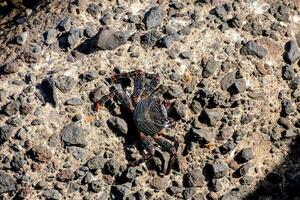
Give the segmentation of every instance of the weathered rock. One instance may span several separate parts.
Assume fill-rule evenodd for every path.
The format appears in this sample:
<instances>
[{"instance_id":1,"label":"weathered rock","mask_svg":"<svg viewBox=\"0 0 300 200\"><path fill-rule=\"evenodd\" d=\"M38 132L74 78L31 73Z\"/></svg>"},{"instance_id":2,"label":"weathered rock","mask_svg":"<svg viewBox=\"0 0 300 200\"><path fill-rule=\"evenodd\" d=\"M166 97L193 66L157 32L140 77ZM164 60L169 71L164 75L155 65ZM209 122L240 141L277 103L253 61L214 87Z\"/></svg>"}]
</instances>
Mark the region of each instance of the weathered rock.
<instances>
[{"instance_id":1,"label":"weathered rock","mask_svg":"<svg viewBox=\"0 0 300 200\"><path fill-rule=\"evenodd\" d=\"M265 49L265 48L254 41L249 41L241 48L240 53L243 55L248 55L255 56L259 58L262 58L266 56L267 54L267 49Z\"/></svg>"},{"instance_id":2,"label":"weathered rock","mask_svg":"<svg viewBox=\"0 0 300 200\"><path fill-rule=\"evenodd\" d=\"M66 169L65 170L61 170L57 175L57 180L63 182L67 182L73 180L75 176L72 170Z\"/></svg>"},{"instance_id":3,"label":"weathered rock","mask_svg":"<svg viewBox=\"0 0 300 200\"><path fill-rule=\"evenodd\" d=\"M148 48L153 46L157 43L161 36L161 33L155 30L152 30L148 32L140 37L140 42L142 47L144 48Z\"/></svg>"},{"instance_id":4,"label":"weathered rock","mask_svg":"<svg viewBox=\"0 0 300 200\"><path fill-rule=\"evenodd\" d=\"M52 152L46 147L42 145L38 145L38 146L33 147L30 152L32 155L33 159L34 159L41 162L48 162L52 157Z\"/></svg>"},{"instance_id":5,"label":"weathered rock","mask_svg":"<svg viewBox=\"0 0 300 200\"><path fill-rule=\"evenodd\" d=\"M192 130L191 131L196 140L203 143L209 143L214 141L215 139L215 132L210 129L206 128L202 127L204 128L196 129L198 128L192 128Z\"/></svg>"},{"instance_id":6,"label":"weathered rock","mask_svg":"<svg viewBox=\"0 0 300 200\"><path fill-rule=\"evenodd\" d=\"M13 134L13 130L11 125L4 125L0 127L0 143L2 143L8 140Z\"/></svg>"},{"instance_id":7,"label":"weathered rock","mask_svg":"<svg viewBox=\"0 0 300 200\"><path fill-rule=\"evenodd\" d=\"M16 181L12 176L1 170L0 171L0 194L9 192L14 191L18 190L17 189L17 183Z\"/></svg>"},{"instance_id":8,"label":"weathered rock","mask_svg":"<svg viewBox=\"0 0 300 200\"><path fill-rule=\"evenodd\" d=\"M87 162L87 165L90 171L93 171L97 170L102 169L106 161L106 159L101 155L96 155Z\"/></svg>"},{"instance_id":9,"label":"weathered rock","mask_svg":"<svg viewBox=\"0 0 300 200\"><path fill-rule=\"evenodd\" d=\"M63 75L58 77L55 83L55 85L61 92L66 93L71 91L76 85L76 81L74 80L75 79L69 76Z\"/></svg>"},{"instance_id":10,"label":"weathered rock","mask_svg":"<svg viewBox=\"0 0 300 200\"><path fill-rule=\"evenodd\" d=\"M78 106L83 105L83 101L79 98L72 98L68 99L65 103L65 105L67 105Z\"/></svg>"},{"instance_id":11,"label":"weathered rock","mask_svg":"<svg viewBox=\"0 0 300 200\"><path fill-rule=\"evenodd\" d=\"M13 170L18 171L19 171L26 162L26 161L23 156L19 155L21 154L18 154L14 155L14 156L10 164Z\"/></svg>"},{"instance_id":12,"label":"weathered rock","mask_svg":"<svg viewBox=\"0 0 300 200\"><path fill-rule=\"evenodd\" d=\"M220 83L220 87L221 85L222 90L228 90L230 87L235 81L235 77L236 71L233 71L228 73L221 79Z\"/></svg>"},{"instance_id":13,"label":"weathered rock","mask_svg":"<svg viewBox=\"0 0 300 200\"><path fill-rule=\"evenodd\" d=\"M203 171L199 169L195 169L197 170L194 170L190 172L185 175L185 181L187 186L190 187L200 187L204 186L205 182L205 178L202 172Z\"/></svg>"},{"instance_id":14,"label":"weathered rock","mask_svg":"<svg viewBox=\"0 0 300 200\"><path fill-rule=\"evenodd\" d=\"M67 36L67 39L68 45L71 49L72 48L78 45L80 41L80 39L82 35L82 31L77 29L73 29L73 27L69 32Z\"/></svg>"},{"instance_id":15,"label":"weathered rock","mask_svg":"<svg viewBox=\"0 0 300 200\"><path fill-rule=\"evenodd\" d=\"M95 180L93 181L89 184L90 190L97 193L101 191L102 189L102 182L99 180Z\"/></svg>"},{"instance_id":16,"label":"weathered rock","mask_svg":"<svg viewBox=\"0 0 300 200\"><path fill-rule=\"evenodd\" d=\"M225 162L221 160L217 160L214 164L211 165L212 174L213 178L221 178L227 175L227 173L229 169L228 165Z\"/></svg>"},{"instance_id":17,"label":"weathered rock","mask_svg":"<svg viewBox=\"0 0 300 200\"><path fill-rule=\"evenodd\" d=\"M297 43L295 41L291 40L292 41L288 41L285 46L285 50L286 50L284 54L284 58L285 62L289 64L293 64L298 60L300 59L300 52L297 46Z\"/></svg>"},{"instance_id":18,"label":"weathered rock","mask_svg":"<svg viewBox=\"0 0 300 200\"><path fill-rule=\"evenodd\" d=\"M11 101L7 104L6 104L2 110L4 114L6 114L8 116L12 116L16 114L17 114L18 110L19 112L20 105L19 101L12 101L14 100Z\"/></svg>"},{"instance_id":19,"label":"weathered rock","mask_svg":"<svg viewBox=\"0 0 300 200\"><path fill-rule=\"evenodd\" d=\"M202 112L204 113L200 115L200 118L204 117L206 118L202 120L204 120L211 126L216 126L218 122L222 119L223 115L223 113L217 110L210 109L206 109Z\"/></svg>"},{"instance_id":20,"label":"weathered rock","mask_svg":"<svg viewBox=\"0 0 300 200\"><path fill-rule=\"evenodd\" d=\"M125 33L126 32L119 31L115 31L111 29L107 28L102 28L98 33L96 36L96 46L102 50L113 50L127 42L127 37Z\"/></svg>"},{"instance_id":21,"label":"weathered rock","mask_svg":"<svg viewBox=\"0 0 300 200\"><path fill-rule=\"evenodd\" d=\"M147 30L158 27L161 23L163 19L163 14L161 8L162 7L152 7L149 11L145 13L144 20L145 25Z\"/></svg>"},{"instance_id":22,"label":"weathered rock","mask_svg":"<svg viewBox=\"0 0 300 200\"><path fill-rule=\"evenodd\" d=\"M77 125L75 124L71 124L64 126L62 130L61 131L61 138L65 145L74 146L78 146L85 147L86 145L85 134L83 129Z\"/></svg>"},{"instance_id":23,"label":"weathered rock","mask_svg":"<svg viewBox=\"0 0 300 200\"><path fill-rule=\"evenodd\" d=\"M129 183L127 183L120 185L115 185L111 187L111 199L113 200L122 199L126 197L129 193L131 187L131 183L127 182Z\"/></svg>"},{"instance_id":24,"label":"weathered rock","mask_svg":"<svg viewBox=\"0 0 300 200\"><path fill-rule=\"evenodd\" d=\"M44 40L47 45L54 43L57 39L56 37L57 35L58 34L56 29L50 29L46 32L45 32L43 36L44 36Z\"/></svg>"},{"instance_id":25,"label":"weathered rock","mask_svg":"<svg viewBox=\"0 0 300 200\"><path fill-rule=\"evenodd\" d=\"M247 86L246 88L246 83L245 79L241 78L239 79L237 79L228 89L228 91L235 94L244 92L245 90L246 92Z\"/></svg>"},{"instance_id":26,"label":"weathered rock","mask_svg":"<svg viewBox=\"0 0 300 200\"><path fill-rule=\"evenodd\" d=\"M3 72L6 74L10 74L18 72L22 67L22 61L19 59L15 59L17 60L14 60L10 62L9 62L3 66Z\"/></svg>"},{"instance_id":27,"label":"weathered rock","mask_svg":"<svg viewBox=\"0 0 300 200\"><path fill-rule=\"evenodd\" d=\"M120 169L120 163L115 159L111 159L107 161L104 165L104 172L113 176L118 174Z\"/></svg>"},{"instance_id":28,"label":"weathered rock","mask_svg":"<svg viewBox=\"0 0 300 200\"><path fill-rule=\"evenodd\" d=\"M237 161L243 163L253 159L254 157L254 153L252 148L245 148L239 152L236 158Z\"/></svg>"},{"instance_id":29,"label":"weathered rock","mask_svg":"<svg viewBox=\"0 0 300 200\"><path fill-rule=\"evenodd\" d=\"M168 177L163 177L155 176L150 183L151 187L154 187L152 188L160 190L164 190L168 187L169 183Z\"/></svg>"},{"instance_id":30,"label":"weathered rock","mask_svg":"<svg viewBox=\"0 0 300 200\"><path fill-rule=\"evenodd\" d=\"M294 68L290 65L284 65L282 69L282 75L283 79L288 80L292 80L295 76L296 74Z\"/></svg>"},{"instance_id":31,"label":"weathered rock","mask_svg":"<svg viewBox=\"0 0 300 200\"><path fill-rule=\"evenodd\" d=\"M51 190L46 190L43 192L43 196L47 197L46 198L46 199L51 200L57 200L61 199L61 195L58 190L54 189L49 189Z\"/></svg>"},{"instance_id":32,"label":"weathered rock","mask_svg":"<svg viewBox=\"0 0 300 200\"><path fill-rule=\"evenodd\" d=\"M60 31L68 31L70 30L72 25L71 23L71 19L68 17L66 17L62 20L61 20L57 27Z\"/></svg>"},{"instance_id":33,"label":"weathered rock","mask_svg":"<svg viewBox=\"0 0 300 200\"><path fill-rule=\"evenodd\" d=\"M29 33L26 31L27 32L23 32L17 35L15 38L16 43L20 45L24 45L26 42L28 38Z\"/></svg>"},{"instance_id":34,"label":"weathered rock","mask_svg":"<svg viewBox=\"0 0 300 200\"><path fill-rule=\"evenodd\" d=\"M282 104L282 113L284 116L288 116L293 114L295 111L295 109L291 101L292 100L284 99L281 104Z\"/></svg>"},{"instance_id":35,"label":"weathered rock","mask_svg":"<svg viewBox=\"0 0 300 200\"><path fill-rule=\"evenodd\" d=\"M126 134L128 131L128 126L126 122L126 121L121 118L117 117L113 117L109 119L108 120L107 122L109 126L123 134Z\"/></svg>"},{"instance_id":36,"label":"weathered rock","mask_svg":"<svg viewBox=\"0 0 300 200\"><path fill-rule=\"evenodd\" d=\"M202 75L204 78L208 78L208 77L212 76L219 67L219 63L212 58L210 58L205 64L203 67Z\"/></svg>"}]
</instances>

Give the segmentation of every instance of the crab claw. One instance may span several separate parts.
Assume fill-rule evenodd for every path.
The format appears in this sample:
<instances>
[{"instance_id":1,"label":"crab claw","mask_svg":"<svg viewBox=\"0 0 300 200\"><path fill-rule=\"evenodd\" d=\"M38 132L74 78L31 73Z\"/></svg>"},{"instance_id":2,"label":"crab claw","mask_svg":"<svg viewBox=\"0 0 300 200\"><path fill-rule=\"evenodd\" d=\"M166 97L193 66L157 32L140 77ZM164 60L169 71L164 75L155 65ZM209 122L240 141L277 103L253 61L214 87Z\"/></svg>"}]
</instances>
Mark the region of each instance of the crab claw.
<instances>
[{"instance_id":1,"label":"crab claw","mask_svg":"<svg viewBox=\"0 0 300 200\"><path fill-rule=\"evenodd\" d=\"M164 118L164 128L168 128L176 126L175 125L175 120L169 117L165 117L167 118Z\"/></svg>"}]
</instances>

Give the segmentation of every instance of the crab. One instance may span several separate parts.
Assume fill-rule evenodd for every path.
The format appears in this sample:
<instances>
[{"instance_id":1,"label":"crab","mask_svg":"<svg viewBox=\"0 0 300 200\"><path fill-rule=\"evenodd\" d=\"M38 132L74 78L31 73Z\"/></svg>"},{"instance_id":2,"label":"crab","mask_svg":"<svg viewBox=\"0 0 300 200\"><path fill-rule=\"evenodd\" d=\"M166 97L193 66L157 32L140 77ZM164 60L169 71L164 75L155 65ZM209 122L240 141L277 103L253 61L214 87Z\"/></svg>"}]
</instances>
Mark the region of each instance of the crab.
<instances>
[{"instance_id":1,"label":"crab","mask_svg":"<svg viewBox=\"0 0 300 200\"><path fill-rule=\"evenodd\" d=\"M170 159L167 174L169 173L176 158L178 145L177 139L169 137L163 133L163 129L175 127L175 120L168 116L167 112L170 107L170 102L160 98L153 97L153 94L158 87L160 78L159 74L153 74L145 73L141 70L136 70L126 73L114 74L111 79L115 85L115 89L108 94L104 96L97 102L95 107L97 112L101 108L103 108L106 102L116 97L125 109L132 113L133 121L137 131L138 131L140 141L143 148L148 153L141 158L141 159L131 162L130 167L151 159L154 155L155 149L155 143L164 150L170 153ZM116 84L118 81L126 78L132 78L134 81L134 85L133 92L130 96L125 92L120 84ZM145 78L150 79L150 83L145 86L144 82Z\"/></svg>"}]
</instances>

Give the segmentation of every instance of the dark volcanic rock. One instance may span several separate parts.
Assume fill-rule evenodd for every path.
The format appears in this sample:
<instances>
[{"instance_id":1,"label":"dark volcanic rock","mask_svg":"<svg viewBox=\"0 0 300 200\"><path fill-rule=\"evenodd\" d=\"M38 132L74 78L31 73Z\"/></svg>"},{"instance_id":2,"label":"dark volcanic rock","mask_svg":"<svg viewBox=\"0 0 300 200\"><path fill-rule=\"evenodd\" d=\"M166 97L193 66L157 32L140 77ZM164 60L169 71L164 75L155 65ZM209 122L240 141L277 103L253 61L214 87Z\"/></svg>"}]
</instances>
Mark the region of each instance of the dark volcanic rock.
<instances>
[{"instance_id":1,"label":"dark volcanic rock","mask_svg":"<svg viewBox=\"0 0 300 200\"><path fill-rule=\"evenodd\" d=\"M218 122L222 119L223 115L223 113L217 110L209 109L205 109L201 115L200 114L200 118L201 118L207 122L210 126L216 126Z\"/></svg>"},{"instance_id":2,"label":"dark volcanic rock","mask_svg":"<svg viewBox=\"0 0 300 200\"><path fill-rule=\"evenodd\" d=\"M72 25L71 23L71 19L68 17L66 17L62 20L61 20L57 27L60 31L68 31L70 30Z\"/></svg>"},{"instance_id":3,"label":"dark volcanic rock","mask_svg":"<svg viewBox=\"0 0 300 200\"><path fill-rule=\"evenodd\" d=\"M227 173L229 169L228 165L223 161L221 160L216 161L214 164L211 165L212 174L213 178L221 178L227 175Z\"/></svg>"},{"instance_id":4,"label":"dark volcanic rock","mask_svg":"<svg viewBox=\"0 0 300 200\"><path fill-rule=\"evenodd\" d=\"M131 187L131 183L127 182L129 183L126 183L122 185L115 185L111 187L111 198L112 200L125 199L125 198L129 193Z\"/></svg>"},{"instance_id":5,"label":"dark volcanic rock","mask_svg":"<svg viewBox=\"0 0 300 200\"><path fill-rule=\"evenodd\" d=\"M241 48L240 53L243 55L248 55L255 56L259 58L262 58L266 56L267 54L267 49L265 49L265 48L254 41L249 41Z\"/></svg>"},{"instance_id":6,"label":"dark volcanic rock","mask_svg":"<svg viewBox=\"0 0 300 200\"><path fill-rule=\"evenodd\" d=\"M16 191L17 187L17 184L15 179L11 176L5 172L1 170L0 171L0 194L12 191Z\"/></svg>"},{"instance_id":7,"label":"dark volcanic rock","mask_svg":"<svg viewBox=\"0 0 300 200\"><path fill-rule=\"evenodd\" d=\"M147 30L158 27L161 23L163 19L163 14L161 8L162 7L152 7L149 11L145 13L144 20L145 25Z\"/></svg>"},{"instance_id":8,"label":"dark volcanic rock","mask_svg":"<svg viewBox=\"0 0 300 200\"><path fill-rule=\"evenodd\" d=\"M142 47L144 48L148 48L153 46L157 43L161 36L161 33L155 30L152 30L148 32L140 37L140 42Z\"/></svg>"},{"instance_id":9,"label":"dark volcanic rock","mask_svg":"<svg viewBox=\"0 0 300 200\"><path fill-rule=\"evenodd\" d=\"M240 162L241 163L247 162L248 161L254 158L254 153L252 148L245 148L241 151L240 151L236 158L236 160Z\"/></svg>"},{"instance_id":10,"label":"dark volcanic rock","mask_svg":"<svg viewBox=\"0 0 300 200\"><path fill-rule=\"evenodd\" d=\"M46 199L53 200L57 200L61 199L61 195L58 190L54 189L49 189L51 190L46 190L43 192L43 196L47 197L46 198Z\"/></svg>"},{"instance_id":11,"label":"dark volcanic rock","mask_svg":"<svg viewBox=\"0 0 300 200\"><path fill-rule=\"evenodd\" d=\"M294 64L300 57L300 52L297 46L297 43L294 41L290 41L286 43L285 48L284 59L286 63L290 64Z\"/></svg>"},{"instance_id":12,"label":"dark volcanic rock","mask_svg":"<svg viewBox=\"0 0 300 200\"><path fill-rule=\"evenodd\" d=\"M71 124L64 126L62 130L61 131L61 138L65 145L75 146L79 146L84 147L86 146L85 134L83 129L77 125L75 124Z\"/></svg>"},{"instance_id":13,"label":"dark volcanic rock","mask_svg":"<svg viewBox=\"0 0 300 200\"><path fill-rule=\"evenodd\" d=\"M219 63L212 58L210 59L206 62L204 67L203 68L202 75L204 78L208 78L208 77L212 76L219 67Z\"/></svg>"},{"instance_id":14,"label":"dark volcanic rock","mask_svg":"<svg viewBox=\"0 0 300 200\"><path fill-rule=\"evenodd\" d=\"M296 74L294 68L290 65L285 65L284 67L283 65L282 71L282 75L283 79L288 80L292 80L295 76Z\"/></svg>"},{"instance_id":15,"label":"dark volcanic rock","mask_svg":"<svg viewBox=\"0 0 300 200\"><path fill-rule=\"evenodd\" d=\"M126 122L126 121L121 118L117 117L113 117L109 119L108 120L107 122L109 126L118 131L124 134L126 134L128 130L128 126Z\"/></svg>"},{"instance_id":16,"label":"dark volcanic rock","mask_svg":"<svg viewBox=\"0 0 300 200\"><path fill-rule=\"evenodd\" d=\"M107 28L102 28L98 33L96 36L96 47L100 48L102 50L113 50L127 42L127 37L125 33L126 32L119 31L115 31L111 29Z\"/></svg>"},{"instance_id":17,"label":"dark volcanic rock","mask_svg":"<svg viewBox=\"0 0 300 200\"><path fill-rule=\"evenodd\" d=\"M198 128L192 128L191 132L192 132L194 138L198 141L204 143L209 143L214 141L215 139L215 134L216 136L215 132L210 129L206 128L202 127L204 128L196 129Z\"/></svg>"},{"instance_id":18,"label":"dark volcanic rock","mask_svg":"<svg viewBox=\"0 0 300 200\"><path fill-rule=\"evenodd\" d=\"M43 80L40 87L41 87L41 91L45 101L49 103L53 106L56 107L58 104L58 99L56 94L56 90L54 86L55 82L53 79L54 78L47 78Z\"/></svg>"},{"instance_id":19,"label":"dark volcanic rock","mask_svg":"<svg viewBox=\"0 0 300 200\"><path fill-rule=\"evenodd\" d=\"M202 187L205 183L205 178L202 172L203 171L199 169L195 169L197 170L194 170L190 172L185 175L185 181L187 186L190 187Z\"/></svg>"}]
</instances>

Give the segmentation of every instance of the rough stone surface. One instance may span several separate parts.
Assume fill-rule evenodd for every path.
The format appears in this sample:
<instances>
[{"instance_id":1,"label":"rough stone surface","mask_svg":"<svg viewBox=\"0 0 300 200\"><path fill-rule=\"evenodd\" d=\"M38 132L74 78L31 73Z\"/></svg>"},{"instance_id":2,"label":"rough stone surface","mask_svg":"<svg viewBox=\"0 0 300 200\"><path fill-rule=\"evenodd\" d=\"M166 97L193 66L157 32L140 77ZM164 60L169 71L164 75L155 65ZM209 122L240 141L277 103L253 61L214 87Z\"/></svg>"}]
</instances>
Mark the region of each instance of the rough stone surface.
<instances>
[{"instance_id":1,"label":"rough stone surface","mask_svg":"<svg viewBox=\"0 0 300 200\"><path fill-rule=\"evenodd\" d=\"M17 189L17 185L16 181L12 176L1 170L0 173L0 194L5 193L12 191L16 191Z\"/></svg>"},{"instance_id":2,"label":"rough stone surface","mask_svg":"<svg viewBox=\"0 0 300 200\"><path fill-rule=\"evenodd\" d=\"M71 124L64 126L60 134L61 134L61 138L65 145L75 146L79 146L84 147L86 146L85 133L83 129L82 128L75 124Z\"/></svg>"},{"instance_id":3,"label":"rough stone surface","mask_svg":"<svg viewBox=\"0 0 300 200\"><path fill-rule=\"evenodd\" d=\"M127 37L125 33L120 31L115 31L111 29L105 28L101 29L100 30L96 36L96 46L102 50L113 50L122 45L126 43L127 39Z\"/></svg>"},{"instance_id":4,"label":"rough stone surface","mask_svg":"<svg viewBox=\"0 0 300 200\"><path fill-rule=\"evenodd\" d=\"M262 58L266 56L268 52L267 53L267 49L265 49L265 48L254 41L248 41L241 49L240 51L242 55L248 55L255 56L259 58Z\"/></svg>"}]
</instances>

